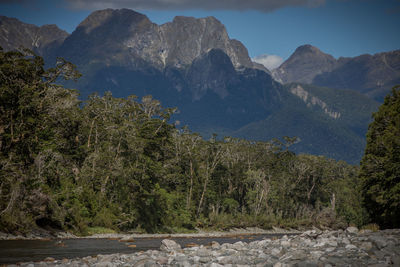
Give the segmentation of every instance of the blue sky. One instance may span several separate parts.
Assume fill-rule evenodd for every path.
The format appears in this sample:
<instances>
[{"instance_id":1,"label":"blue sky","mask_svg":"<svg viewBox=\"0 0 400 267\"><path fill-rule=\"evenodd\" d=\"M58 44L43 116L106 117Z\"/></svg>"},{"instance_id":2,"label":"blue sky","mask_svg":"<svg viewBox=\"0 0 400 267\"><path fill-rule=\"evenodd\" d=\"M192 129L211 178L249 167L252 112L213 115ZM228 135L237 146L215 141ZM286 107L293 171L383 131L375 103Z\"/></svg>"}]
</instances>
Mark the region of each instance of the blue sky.
<instances>
[{"instance_id":1,"label":"blue sky","mask_svg":"<svg viewBox=\"0 0 400 267\"><path fill-rule=\"evenodd\" d=\"M400 49L400 0L202 0L59 0L0 0L0 14L10 17L15 17L24 22L40 25L47 24L56 24L61 28L71 33L79 23L94 10L110 7L115 8L131 8L148 16L153 22L161 24L172 20L174 16L179 15L199 17L214 16L225 25L231 38L239 39L248 49L251 57L259 56L263 54L276 55L284 59L288 58L298 46L305 44L311 44L336 57L345 56L355 56L367 53L372 54L391 50Z\"/></svg>"}]
</instances>

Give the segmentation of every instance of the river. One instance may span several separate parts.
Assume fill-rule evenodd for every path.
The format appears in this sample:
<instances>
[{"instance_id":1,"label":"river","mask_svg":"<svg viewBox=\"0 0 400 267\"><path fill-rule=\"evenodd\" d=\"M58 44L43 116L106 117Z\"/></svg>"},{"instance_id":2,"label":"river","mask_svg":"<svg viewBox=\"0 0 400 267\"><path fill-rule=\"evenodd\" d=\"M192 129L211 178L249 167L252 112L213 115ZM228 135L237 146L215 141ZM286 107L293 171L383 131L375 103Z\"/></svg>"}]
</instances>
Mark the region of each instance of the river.
<instances>
[{"instance_id":1,"label":"river","mask_svg":"<svg viewBox=\"0 0 400 267\"><path fill-rule=\"evenodd\" d=\"M30 240L0 240L0 264L9 264L21 262L36 261L41 261L48 257L57 259L82 257L89 256L94 256L99 254L130 253L153 249L159 250L161 243L164 238L136 238L131 242L120 242L119 240L100 238L78 238L76 239ZM214 241L221 243L234 243L240 241L249 242L266 238L280 237L283 234L258 234L254 235L241 235L229 237L174 237L168 238L176 241L183 247L189 246L190 244L207 245Z\"/></svg>"}]
</instances>

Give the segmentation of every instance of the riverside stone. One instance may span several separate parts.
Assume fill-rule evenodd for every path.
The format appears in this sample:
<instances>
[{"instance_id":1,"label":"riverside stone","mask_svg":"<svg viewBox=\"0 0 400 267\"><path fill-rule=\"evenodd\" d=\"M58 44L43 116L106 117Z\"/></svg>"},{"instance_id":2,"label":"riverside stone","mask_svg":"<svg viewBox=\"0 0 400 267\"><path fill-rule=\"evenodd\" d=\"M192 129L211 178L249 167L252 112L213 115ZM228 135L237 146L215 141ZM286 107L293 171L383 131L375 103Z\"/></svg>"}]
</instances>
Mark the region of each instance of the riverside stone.
<instances>
[{"instance_id":1,"label":"riverside stone","mask_svg":"<svg viewBox=\"0 0 400 267\"><path fill-rule=\"evenodd\" d=\"M359 231L357 227L348 227L346 230L347 233L353 234L357 234Z\"/></svg>"},{"instance_id":2,"label":"riverside stone","mask_svg":"<svg viewBox=\"0 0 400 267\"><path fill-rule=\"evenodd\" d=\"M174 251L182 248L181 247L179 244L172 240L167 239L163 239L165 240L162 240L162 244L160 248L163 251Z\"/></svg>"}]
</instances>

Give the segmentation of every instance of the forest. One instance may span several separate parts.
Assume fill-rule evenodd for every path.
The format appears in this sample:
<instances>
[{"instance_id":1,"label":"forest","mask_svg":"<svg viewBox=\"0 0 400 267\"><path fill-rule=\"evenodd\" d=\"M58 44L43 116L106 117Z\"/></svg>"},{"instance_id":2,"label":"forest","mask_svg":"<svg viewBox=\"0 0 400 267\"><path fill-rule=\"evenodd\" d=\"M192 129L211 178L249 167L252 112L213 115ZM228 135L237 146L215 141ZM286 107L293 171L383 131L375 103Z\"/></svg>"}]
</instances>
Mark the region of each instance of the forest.
<instances>
[{"instance_id":1,"label":"forest","mask_svg":"<svg viewBox=\"0 0 400 267\"><path fill-rule=\"evenodd\" d=\"M133 95L127 98L115 98L109 93L91 95L86 101L79 100L77 91L59 85L62 79L71 80L78 79L80 75L74 65L60 58L54 68L44 69L44 60L27 50L6 52L0 51L0 231L12 233L27 233L38 227L68 231L82 235L88 234L90 229L101 228L127 232L191 232L198 228L224 230L236 227L259 227L265 229L276 227L303 229L315 226L321 228L341 228L350 225L362 226L374 221L366 204L368 191L359 167L320 156L292 153L289 146L298 141L296 137L284 137L266 142L259 142L214 135L209 141L185 127L178 127L172 120L176 108L166 108L150 96L139 99Z\"/></svg>"}]
</instances>

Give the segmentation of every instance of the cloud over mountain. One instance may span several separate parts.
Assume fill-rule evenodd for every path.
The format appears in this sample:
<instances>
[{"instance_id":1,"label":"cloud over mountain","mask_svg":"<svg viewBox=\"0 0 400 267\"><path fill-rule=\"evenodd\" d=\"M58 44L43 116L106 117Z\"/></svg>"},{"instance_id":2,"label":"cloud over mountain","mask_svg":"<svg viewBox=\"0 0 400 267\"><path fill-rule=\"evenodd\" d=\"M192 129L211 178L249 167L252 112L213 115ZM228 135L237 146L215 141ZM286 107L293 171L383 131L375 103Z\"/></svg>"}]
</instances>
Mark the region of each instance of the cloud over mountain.
<instances>
[{"instance_id":1,"label":"cloud over mountain","mask_svg":"<svg viewBox=\"0 0 400 267\"><path fill-rule=\"evenodd\" d=\"M263 65L269 70L272 70L279 67L283 62L283 58L279 57L281 56L264 54L262 55L257 56L253 58L252 57L252 61Z\"/></svg>"},{"instance_id":2,"label":"cloud over mountain","mask_svg":"<svg viewBox=\"0 0 400 267\"><path fill-rule=\"evenodd\" d=\"M263 12L270 12L277 9L292 6L303 6L314 7L323 4L327 0L246 0L204 0L200 1L196 0L67 0L73 8L84 9L122 8L144 9L167 10L201 9L208 10L255 10Z\"/></svg>"}]
</instances>

